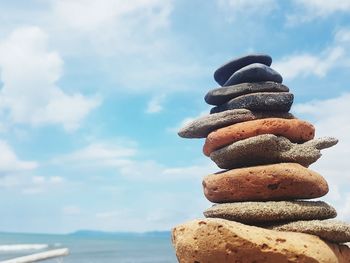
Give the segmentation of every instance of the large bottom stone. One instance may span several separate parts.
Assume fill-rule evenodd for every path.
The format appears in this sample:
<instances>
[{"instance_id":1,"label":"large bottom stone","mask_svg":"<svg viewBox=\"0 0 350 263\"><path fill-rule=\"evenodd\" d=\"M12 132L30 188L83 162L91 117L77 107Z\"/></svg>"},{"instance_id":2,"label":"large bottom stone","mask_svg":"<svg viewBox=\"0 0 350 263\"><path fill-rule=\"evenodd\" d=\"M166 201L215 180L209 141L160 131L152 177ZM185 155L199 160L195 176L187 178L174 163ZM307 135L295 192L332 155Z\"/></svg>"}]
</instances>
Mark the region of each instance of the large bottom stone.
<instances>
[{"instance_id":1,"label":"large bottom stone","mask_svg":"<svg viewBox=\"0 0 350 263\"><path fill-rule=\"evenodd\" d=\"M176 251L177 258L180 263L231 263L235 262L246 263L301 263L346 263L350 262L350 248L345 245L337 245L332 243L328 243L315 236L301 233L285 232L281 232L259 228L221 219L205 219L203 220L195 220L175 227L172 232L172 241Z\"/></svg>"}]
</instances>

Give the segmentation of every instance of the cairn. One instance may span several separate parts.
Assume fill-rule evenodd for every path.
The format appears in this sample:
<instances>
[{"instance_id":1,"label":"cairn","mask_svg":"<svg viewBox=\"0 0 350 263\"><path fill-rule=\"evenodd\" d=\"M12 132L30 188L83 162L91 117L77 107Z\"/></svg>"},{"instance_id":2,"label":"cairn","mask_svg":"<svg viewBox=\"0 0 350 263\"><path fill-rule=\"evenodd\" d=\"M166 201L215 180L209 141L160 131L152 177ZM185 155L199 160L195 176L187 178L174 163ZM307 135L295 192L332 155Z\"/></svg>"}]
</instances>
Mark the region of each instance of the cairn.
<instances>
[{"instance_id":1,"label":"cairn","mask_svg":"<svg viewBox=\"0 0 350 263\"><path fill-rule=\"evenodd\" d=\"M172 233L172 239L179 262L186 263L257 262L261 263L290 262L350 262L350 248L342 243L350 242L350 225L333 219L337 214L335 208L323 201L309 201L328 194L328 183L322 176L307 167L321 158L321 150L336 145L338 140L330 137L315 138L315 128L311 123L299 119L289 113L294 97L287 86L282 84L282 76L271 68L272 57L262 54L252 54L232 60L217 69L214 74L214 78L222 87L211 90L205 95L205 101L213 107L208 115L193 121L179 131L179 136L186 138L206 138L202 152L224 170L207 176L203 180L204 196L215 204L203 212L206 218L192 221L175 227Z\"/></svg>"}]
</instances>

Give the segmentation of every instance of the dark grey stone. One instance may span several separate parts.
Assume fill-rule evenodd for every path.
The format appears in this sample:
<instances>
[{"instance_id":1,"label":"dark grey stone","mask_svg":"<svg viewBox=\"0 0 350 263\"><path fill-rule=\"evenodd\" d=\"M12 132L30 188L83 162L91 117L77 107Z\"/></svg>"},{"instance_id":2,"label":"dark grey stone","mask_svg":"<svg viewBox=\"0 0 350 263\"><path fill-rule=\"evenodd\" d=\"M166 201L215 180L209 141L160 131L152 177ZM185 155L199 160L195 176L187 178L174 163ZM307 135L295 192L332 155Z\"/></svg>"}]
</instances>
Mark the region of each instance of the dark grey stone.
<instances>
[{"instance_id":1,"label":"dark grey stone","mask_svg":"<svg viewBox=\"0 0 350 263\"><path fill-rule=\"evenodd\" d=\"M232 60L219 67L214 73L214 78L220 86L224 85L227 80L231 77L233 73L242 68L248 65L255 63L259 63L264 64L268 66L270 66L272 62L272 58L268 55L264 54L252 54L244 56Z\"/></svg>"},{"instance_id":2,"label":"dark grey stone","mask_svg":"<svg viewBox=\"0 0 350 263\"><path fill-rule=\"evenodd\" d=\"M289 88L282 84L276 82L266 81L268 82L245 83L214 89L208 92L205 97L205 101L209 104L214 105L220 105L227 102L232 99L240 96L252 93L267 92L289 92Z\"/></svg>"},{"instance_id":3,"label":"dark grey stone","mask_svg":"<svg viewBox=\"0 0 350 263\"><path fill-rule=\"evenodd\" d=\"M280 222L300 220L313 220L334 218L337 214L334 208L326 203L321 201L269 201L265 202L241 202L217 204L206 210L203 214L207 217L214 218L220 218L239 222L248 224L252 224L274 222Z\"/></svg>"},{"instance_id":4,"label":"dark grey stone","mask_svg":"<svg viewBox=\"0 0 350 263\"><path fill-rule=\"evenodd\" d=\"M255 63L244 67L237 71L227 80L223 86L229 86L247 82L256 82L271 81L279 83L282 83L283 79L281 75L277 72L271 68L263 64L257 63Z\"/></svg>"},{"instance_id":5,"label":"dark grey stone","mask_svg":"<svg viewBox=\"0 0 350 263\"><path fill-rule=\"evenodd\" d=\"M288 113L280 112L253 112L249 110L245 109L233 109L235 110L230 110L204 116L193 121L182 127L178 133L179 136L185 138L205 138L211 132L217 129L228 126L233 124L252 120L268 118L278 118L291 119L295 118L292 114Z\"/></svg>"},{"instance_id":6,"label":"dark grey stone","mask_svg":"<svg viewBox=\"0 0 350 263\"><path fill-rule=\"evenodd\" d=\"M264 134L235 142L211 153L210 157L221 169L232 169L236 168L267 164L272 164L286 162L298 163L306 167L318 160L321 156L321 150L327 148L334 146L338 141L336 138L328 137L314 139L301 144L293 143L284 137L280 137L270 134Z\"/></svg>"},{"instance_id":7,"label":"dark grey stone","mask_svg":"<svg viewBox=\"0 0 350 263\"><path fill-rule=\"evenodd\" d=\"M219 106L217 106L211 109L210 113L215 113L222 112L227 110L245 108L254 111L269 111L288 112L292 106L294 97L292 93L284 92L263 92L261 93L254 93L240 96L233 99Z\"/></svg>"}]
</instances>

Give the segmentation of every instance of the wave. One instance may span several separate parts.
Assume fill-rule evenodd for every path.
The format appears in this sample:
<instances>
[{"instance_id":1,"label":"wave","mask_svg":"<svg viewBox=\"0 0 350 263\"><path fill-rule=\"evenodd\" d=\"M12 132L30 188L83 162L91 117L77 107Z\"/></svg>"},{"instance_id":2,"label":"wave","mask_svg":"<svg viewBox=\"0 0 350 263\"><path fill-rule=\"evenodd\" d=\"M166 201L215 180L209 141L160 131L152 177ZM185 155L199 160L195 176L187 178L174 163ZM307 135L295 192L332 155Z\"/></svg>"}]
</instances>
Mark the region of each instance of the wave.
<instances>
[{"instance_id":1,"label":"wave","mask_svg":"<svg viewBox=\"0 0 350 263\"><path fill-rule=\"evenodd\" d=\"M50 246L47 244L12 244L10 245L0 245L0 252L15 251L33 250L40 250L48 248Z\"/></svg>"}]
</instances>

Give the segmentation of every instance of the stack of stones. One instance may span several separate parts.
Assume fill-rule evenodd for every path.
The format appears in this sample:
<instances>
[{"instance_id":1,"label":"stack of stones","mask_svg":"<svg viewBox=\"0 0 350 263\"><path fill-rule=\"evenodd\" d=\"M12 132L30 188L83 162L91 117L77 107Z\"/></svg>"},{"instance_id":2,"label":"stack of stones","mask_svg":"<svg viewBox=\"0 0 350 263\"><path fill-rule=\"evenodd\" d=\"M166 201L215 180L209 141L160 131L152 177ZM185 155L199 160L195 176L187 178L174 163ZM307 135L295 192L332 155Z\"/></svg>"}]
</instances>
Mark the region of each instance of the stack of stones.
<instances>
[{"instance_id":1,"label":"stack of stones","mask_svg":"<svg viewBox=\"0 0 350 263\"><path fill-rule=\"evenodd\" d=\"M215 204L204 212L206 219L195 220L173 228L173 242L179 262L197 263L215 262L350 262L350 248L340 243L350 242L350 225L330 219L336 217L336 210L326 202L306 200L322 197L328 193L328 184L322 176L307 167L321 157L320 151L336 144L337 140L329 137L314 139L315 129L313 125L288 113L293 103L293 96L288 87L282 84L282 76L270 67L272 59L269 55L254 54L235 59L223 65L215 71L214 78L222 87L209 91L205 97L206 102L214 106L211 110L211 114L193 121L179 131L180 136L186 138L206 138L203 150L204 154L212 159L223 171L206 176L203 181L204 193L207 199Z\"/></svg>"}]
</instances>

